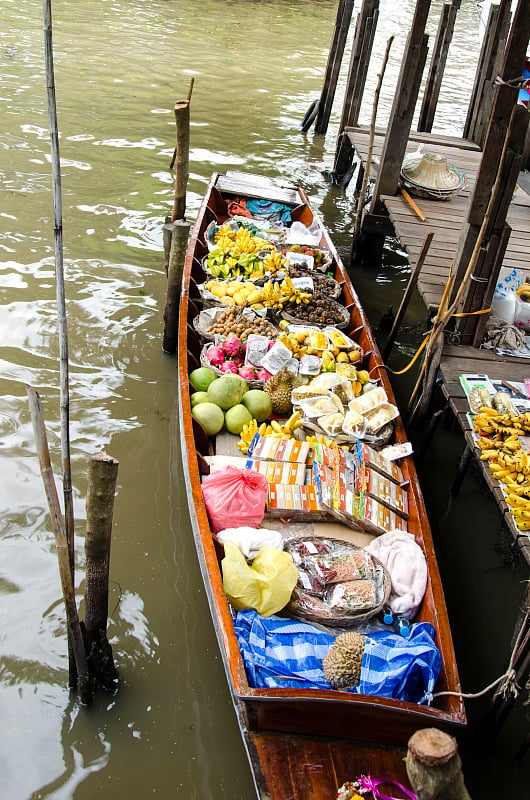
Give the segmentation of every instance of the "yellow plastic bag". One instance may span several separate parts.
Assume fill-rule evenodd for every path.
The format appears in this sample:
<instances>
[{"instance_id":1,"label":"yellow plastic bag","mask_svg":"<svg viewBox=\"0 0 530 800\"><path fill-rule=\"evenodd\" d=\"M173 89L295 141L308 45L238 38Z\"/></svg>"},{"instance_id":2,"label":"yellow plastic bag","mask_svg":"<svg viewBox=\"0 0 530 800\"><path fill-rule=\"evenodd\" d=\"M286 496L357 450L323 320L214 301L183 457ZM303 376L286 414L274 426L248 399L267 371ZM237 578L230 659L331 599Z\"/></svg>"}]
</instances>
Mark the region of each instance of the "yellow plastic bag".
<instances>
[{"instance_id":1,"label":"yellow plastic bag","mask_svg":"<svg viewBox=\"0 0 530 800\"><path fill-rule=\"evenodd\" d=\"M233 542L224 542L225 556L222 561L223 583L228 600L236 610L252 608L265 617L272 615L286 606L290 598L298 577L298 571L290 554L271 547L261 548L250 566L239 548Z\"/></svg>"}]
</instances>

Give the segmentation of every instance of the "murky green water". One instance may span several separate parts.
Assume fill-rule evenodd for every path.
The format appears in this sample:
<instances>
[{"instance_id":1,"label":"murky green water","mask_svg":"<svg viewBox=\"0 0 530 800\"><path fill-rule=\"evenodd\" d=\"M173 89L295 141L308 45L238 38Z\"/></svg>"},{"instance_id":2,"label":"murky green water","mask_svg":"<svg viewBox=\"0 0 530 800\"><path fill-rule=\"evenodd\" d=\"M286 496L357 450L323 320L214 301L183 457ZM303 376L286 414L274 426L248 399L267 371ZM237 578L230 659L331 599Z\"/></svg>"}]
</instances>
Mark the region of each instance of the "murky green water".
<instances>
[{"instance_id":1,"label":"murky green water","mask_svg":"<svg viewBox=\"0 0 530 800\"><path fill-rule=\"evenodd\" d=\"M54 3L54 51L62 163L65 259L71 370L72 459L77 527L77 580L82 597L84 508L87 455L104 448L120 462L111 568L110 633L122 682L117 697L98 696L91 710L82 709L68 693L65 630L54 542L37 462L25 391L28 382L41 393L56 470L59 475L58 343L56 333L51 182L41 6L28 0L0 0L0 95L2 102L0 217L0 653L0 798L170 797L252 799L252 784L231 706L203 592L190 531L179 454L175 360L160 352L164 290L161 224L172 203L173 179L167 168L174 147L173 103L185 95L194 76L188 214L192 220L211 172L233 168L289 178L302 184L316 201L342 252L347 256L352 229L352 198L324 184L320 171L331 166L340 110L337 102L326 139L300 136L299 123L312 100L319 94L337 7L335 0L271 0L87 1L82 4ZM437 129L460 133L475 68L477 15L474 3L464 0L446 80L448 100L440 106ZM355 279L373 319L400 295L408 274L401 258L389 253L384 266L359 272ZM375 51L381 53L390 33L397 36L381 101L381 122L387 115L413 3L384 0ZM454 636L464 658L463 681L474 689L488 669L473 669L458 627ZM493 550L490 531L486 559L503 594L512 579ZM441 560L467 562L441 526ZM402 361L413 348L413 336L405 333L392 358ZM446 440L441 453L451 472L459 442L446 451ZM437 515L445 497L432 481L433 512ZM434 33L441 4L435 1L429 28ZM369 87L376 85L377 58L370 69ZM413 315L420 320L424 310L416 302ZM370 118L370 93L362 118ZM453 610L458 624L460 611L454 595ZM497 523L491 504L489 529ZM503 616L513 617L513 601Z\"/></svg>"}]
</instances>

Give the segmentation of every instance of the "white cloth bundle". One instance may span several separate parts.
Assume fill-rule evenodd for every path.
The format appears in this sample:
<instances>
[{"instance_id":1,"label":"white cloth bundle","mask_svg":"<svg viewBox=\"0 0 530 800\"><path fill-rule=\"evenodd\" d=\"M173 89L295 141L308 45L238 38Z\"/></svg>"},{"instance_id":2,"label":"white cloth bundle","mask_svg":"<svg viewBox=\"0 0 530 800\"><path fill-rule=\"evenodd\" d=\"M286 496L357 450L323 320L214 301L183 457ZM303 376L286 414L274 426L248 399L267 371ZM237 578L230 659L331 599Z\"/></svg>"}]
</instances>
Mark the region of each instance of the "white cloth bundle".
<instances>
[{"instance_id":1,"label":"white cloth bundle","mask_svg":"<svg viewBox=\"0 0 530 800\"><path fill-rule=\"evenodd\" d=\"M403 531L395 530L384 534L373 540L365 549L380 561L388 571L391 579L391 590L389 605L392 611L397 614L402 614L410 618L414 617L425 593L427 582L427 564L423 551L415 541L413 535Z\"/></svg>"},{"instance_id":2,"label":"white cloth bundle","mask_svg":"<svg viewBox=\"0 0 530 800\"><path fill-rule=\"evenodd\" d=\"M254 558L262 547L268 546L279 550L283 550L283 538L280 532L264 528L257 529L243 526L242 527L225 529L217 533L217 537L222 543L227 542L231 542L237 545L245 557L249 559Z\"/></svg>"}]
</instances>

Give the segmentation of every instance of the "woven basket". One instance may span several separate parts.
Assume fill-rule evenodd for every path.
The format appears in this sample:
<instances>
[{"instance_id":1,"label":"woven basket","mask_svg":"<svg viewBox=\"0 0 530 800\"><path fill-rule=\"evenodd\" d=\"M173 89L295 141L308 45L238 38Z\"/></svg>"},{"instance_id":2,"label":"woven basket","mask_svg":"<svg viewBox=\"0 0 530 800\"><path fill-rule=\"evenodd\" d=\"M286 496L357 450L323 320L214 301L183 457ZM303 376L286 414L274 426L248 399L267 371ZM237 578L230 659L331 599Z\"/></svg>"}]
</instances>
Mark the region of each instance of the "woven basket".
<instances>
[{"instance_id":1,"label":"woven basket","mask_svg":"<svg viewBox=\"0 0 530 800\"><path fill-rule=\"evenodd\" d=\"M221 372L221 370L211 364L207 357L206 352L212 344L208 343L203 346L200 355L200 361L201 365L210 369L219 377L232 374L231 372L225 373ZM250 390L251 389L264 389L264 380L247 380L246 382Z\"/></svg>"},{"instance_id":2,"label":"woven basket","mask_svg":"<svg viewBox=\"0 0 530 800\"><path fill-rule=\"evenodd\" d=\"M193 327L203 340L210 342L215 341L215 334L210 334L207 330L230 306L223 306L209 308L202 311L194 318L192 323ZM251 322L257 319L262 318L257 313L246 307L241 307L244 316ZM269 321L271 335L279 336L281 331Z\"/></svg>"},{"instance_id":3,"label":"woven basket","mask_svg":"<svg viewBox=\"0 0 530 800\"><path fill-rule=\"evenodd\" d=\"M308 247L313 253L322 253L325 258L324 262L319 266L315 266L313 270L317 270L320 272L325 272L331 267L333 262L333 258L331 252L325 248L317 247ZM288 252L297 252L292 248L297 246L293 244L291 247L287 246L283 247L282 253L286 254ZM299 253L296 255L302 256L305 254Z\"/></svg>"},{"instance_id":4,"label":"woven basket","mask_svg":"<svg viewBox=\"0 0 530 800\"><path fill-rule=\"evenodd\" d=\"M323 323L318 323L313 320L306 320L295 316L285 311L281 311L281 317L290 323L302 325L312 325L318 327L332 326L340 329L344 329L348 327L350 320L350 313L346 308L336 301L331 301L334 309L341 317L341 321L331 323L327 322Z\"/></svg>"},{"instance_id":5,"label":"woven basket","mask_svg":"<svg viewBox=\"0 0 530 800\"><path fill-rule=\"evenodd\" d=\"M380 561L370 554L371 559L376 569L376 574L378 578L378 604L370 610L361 610L357 613L342 615L337 614L331 617L325 617L299 608L294 595L285 610L290 616L304 619L330 627L338 627L345 628L354 627L378 614L388 602L391 591L391 581L389 573ZM305 536L287 540L285 548L289 552L289 545L305 541L323 542L321 537ZM336 540L341 549L352 551L360 551L364 549L345 541ZM297 586L295 592L302 597L311 597Z\"/></svg>"}]
</instances>

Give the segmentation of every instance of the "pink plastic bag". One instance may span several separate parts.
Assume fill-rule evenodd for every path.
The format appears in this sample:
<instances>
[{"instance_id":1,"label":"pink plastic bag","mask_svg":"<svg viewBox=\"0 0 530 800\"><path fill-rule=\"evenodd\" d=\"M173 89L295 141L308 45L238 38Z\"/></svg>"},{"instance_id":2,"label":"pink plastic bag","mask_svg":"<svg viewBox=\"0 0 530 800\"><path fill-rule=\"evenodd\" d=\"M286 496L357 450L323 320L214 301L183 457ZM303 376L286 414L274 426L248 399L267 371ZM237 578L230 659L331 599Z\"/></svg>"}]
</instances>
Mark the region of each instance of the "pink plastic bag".
<instances>
[{"instance_id":1,"label":"pink plastic bag","mask_svg":"<svg viewBox=\"0 0 530 800\"><path fill-rule=\"evenodd\" d=\"M227 528L245 526L257 528L263 519L268 489L268 483L265 476L253 470L239 468L232 466L228 466L205 477L202 482L202 489L205 503L214 533Z\"/></svg>"}]
</instances>

